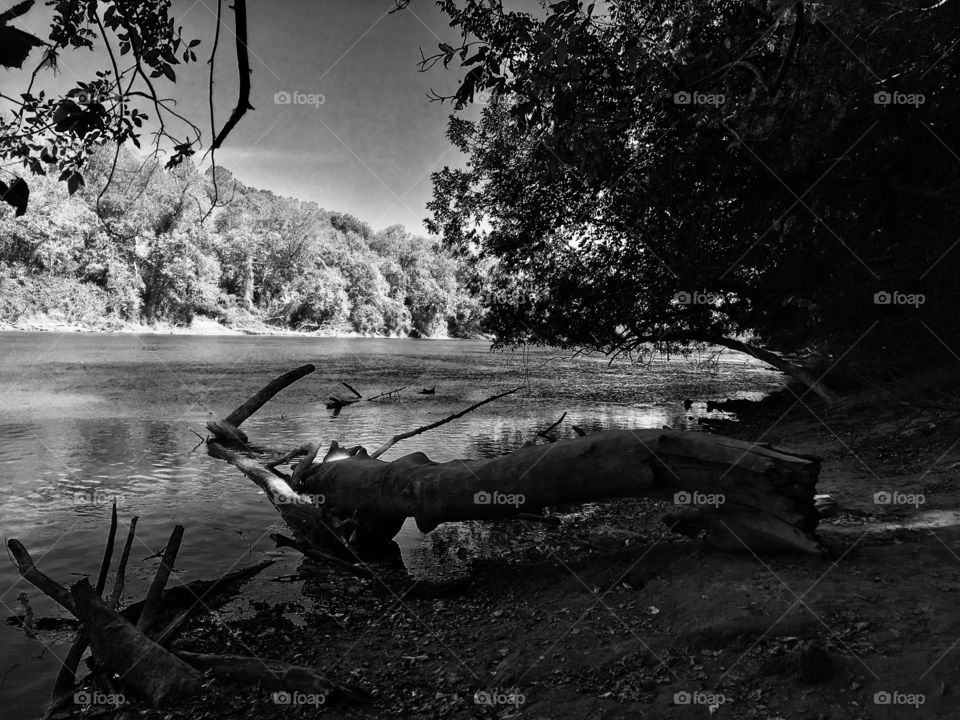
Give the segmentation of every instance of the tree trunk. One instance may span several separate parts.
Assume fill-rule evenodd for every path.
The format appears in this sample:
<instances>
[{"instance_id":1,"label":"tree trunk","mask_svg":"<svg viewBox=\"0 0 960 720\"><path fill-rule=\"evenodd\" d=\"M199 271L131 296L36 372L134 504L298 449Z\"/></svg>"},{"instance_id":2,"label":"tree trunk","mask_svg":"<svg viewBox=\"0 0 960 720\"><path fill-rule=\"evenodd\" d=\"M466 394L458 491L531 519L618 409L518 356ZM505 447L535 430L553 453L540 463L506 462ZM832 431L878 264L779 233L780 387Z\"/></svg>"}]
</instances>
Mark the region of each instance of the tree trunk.
<instances>
[{"instance_id":1,"label":"tree trunk","mask_svg":"<svg viewBox=\"0 0 960 720\"><path fill-rule=\"evenodd\" d=\"M299 539L318 546L329 545L332 534L331 517L357 517L359 539L375 543L394 537L405 517L414 517L421 531L428 532L443 522L508 518L545 507L613 498L642 496L668 500L697 509L716 532L740 537L742 550L798 549L822 555L824 549L814 534L818 519L813 499L820 466L816 459L724 437L682 431L642 430L603 432L540 446L532 446L495 458L436 463L420 452L389 462L373 459L361 448L349 457L316 465L306 473L298 493L279 474L214 442L210 444L210 454L233 463L264 490Z\"/></svg>"}]
</instances>

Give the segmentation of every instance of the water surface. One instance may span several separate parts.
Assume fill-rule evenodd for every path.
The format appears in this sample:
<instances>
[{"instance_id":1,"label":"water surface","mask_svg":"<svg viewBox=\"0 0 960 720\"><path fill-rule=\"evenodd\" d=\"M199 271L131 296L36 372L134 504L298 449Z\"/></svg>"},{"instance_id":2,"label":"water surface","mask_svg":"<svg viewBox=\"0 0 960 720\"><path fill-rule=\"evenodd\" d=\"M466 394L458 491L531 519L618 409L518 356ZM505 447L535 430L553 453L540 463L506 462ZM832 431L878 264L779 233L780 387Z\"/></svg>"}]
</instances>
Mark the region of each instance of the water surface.
<instances>
[{"instance_id":1,"label":"water surface","mask_svg":"<svg viewBox=\"0 0 960 720\"><path fill-rule=\"evenodd\" d=\"M65 585L98 570L113 498L117 498L121 518L118 545L131 515L141 516L127 576L128 596L142 597L159 561L147 558L162 548L174 523L186 525L175 581L209 578L262 558L274 548L267 535L280 528L275 511L252 482L195 446L207 420L227 414L275 375L310 361L318 370L276 397L243 426L256 443L290 449L309 440L376 447L395 434L432 422L496 393L523 384L523 391L486 406L460 420L396 445L383 459L421 450L437 460L491 456L512 450L567 412L561 435L571 435L571 422L589 429L616 428L698 427L688 416L704 416L706 399L758 397L780 384L781 376L746 357L727 353L712 373L681 357L640 368L545 350L522 353L489 353L487 342L285 337L0 333L0 522L3 537L21 539L45 572ZM0 622L0 703L4 718L40 716L70 636L45 633L40 642L26 638L21 630ZM0 616L20 614L18 595L25 591L38 617L66 614L18 577L12 562L0 563ZM349 406L336 418L323 406L328 396L350 397L341 380L368 396L406 385L398 399ZM398 540L407 561L428 555L429 540L408 523ZM295 572L299 558L290 553L255 582L267 589L273 577ZM681 405L686 397L699 401L688 414ZM418 395L416 389L436 387L436 395Z\"/></svg>"}]
</instances>

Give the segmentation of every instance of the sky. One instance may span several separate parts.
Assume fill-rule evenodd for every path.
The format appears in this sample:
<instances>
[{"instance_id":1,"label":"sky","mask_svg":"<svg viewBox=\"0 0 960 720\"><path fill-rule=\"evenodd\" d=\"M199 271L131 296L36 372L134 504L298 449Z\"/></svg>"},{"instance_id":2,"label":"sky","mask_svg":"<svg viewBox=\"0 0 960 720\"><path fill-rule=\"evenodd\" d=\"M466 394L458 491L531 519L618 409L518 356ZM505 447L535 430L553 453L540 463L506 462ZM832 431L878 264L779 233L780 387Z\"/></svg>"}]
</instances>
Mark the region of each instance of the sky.
<instances>
[{"instance_id":1,"label":"sky","mask_svg":"<svg viewBox=\"0 0 960 720\"><path fill-rule=\"evenodd\" d=\"M454 66L419 73L420 47L429 56L441 41L457 44L458 36L431 0L413 0L407 9L389 15L395 0L247 0L253 111L247 113L215 158L245 184L316 202L326 209L352 213L378 230L399 222L415 233L425 233L426 203L432 195L430 173L447 165L461 167L465 161L444 136L451 106L427 100L430 88L452 95L462 75ZM197 64L175 66L178 82L156 81L160 93L177 100L177 111L194 120L210 136L207 85L208 60L215 26L217 0L173 0L173 15L186 37L200 39ZM236 102L237 74L231 3L223 0L224 21L215 68L215 117L220 127ZM62 91L108 67L104 53L83 51L65 55L58 76L43 70L39 86ZM40 3L12 24L46 38L48 31L49 10ZM0 72L0 92L21 93L25 76ZM40 55L36 49L25 65L32 70ZM14 4L11 0L0 0L0 12ZM538 6L534 0L522 0L532 10Z\"/></svg>"}]
</instances>

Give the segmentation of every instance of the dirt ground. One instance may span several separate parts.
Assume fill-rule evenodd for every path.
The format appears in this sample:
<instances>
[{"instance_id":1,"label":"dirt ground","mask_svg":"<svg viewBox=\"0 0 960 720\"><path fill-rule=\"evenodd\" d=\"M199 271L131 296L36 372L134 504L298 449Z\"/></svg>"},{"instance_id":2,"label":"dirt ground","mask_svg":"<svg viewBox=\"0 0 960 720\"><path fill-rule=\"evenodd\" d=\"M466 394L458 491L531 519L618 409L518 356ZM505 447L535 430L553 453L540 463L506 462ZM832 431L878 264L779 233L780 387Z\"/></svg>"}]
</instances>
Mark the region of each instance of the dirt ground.
<instances>
[{"instance_id":1,"label":"dirt ground","mask_svg":"<svg viewBox=\"0 0 960 720\"><path fill-rule=\"evenodd\" d=\"M833 503L819 530L833 556L727 554L667 531L659 521L664 505L641 499L589 505L561 515L559 527L513 522L438 531L434 552L461 560L465 571L451 580L419 580L385 572L380 579L363 580L305 561L299 571L309 578L296 601L280 604L256 603L252 615L202 617L177 643L183 649L253 654L314 666L371 692L370 702L355 703L320 697L279 696L252 688L234 691L213 686L202 701L159 711L133 703L99 716L161 718L380 718L384 717L455 718L607 719L724 717L773 719L960 718L960 446L960 384L951 375L847 400L832 409L788 392L743 410L738 421L709 423L712 431L818 454L824 459L819 488ZM697 400L690 413L702 412L706 398ZM73 715L91 718L99 713L88 709Z\"/></svg>"}]
</instances>

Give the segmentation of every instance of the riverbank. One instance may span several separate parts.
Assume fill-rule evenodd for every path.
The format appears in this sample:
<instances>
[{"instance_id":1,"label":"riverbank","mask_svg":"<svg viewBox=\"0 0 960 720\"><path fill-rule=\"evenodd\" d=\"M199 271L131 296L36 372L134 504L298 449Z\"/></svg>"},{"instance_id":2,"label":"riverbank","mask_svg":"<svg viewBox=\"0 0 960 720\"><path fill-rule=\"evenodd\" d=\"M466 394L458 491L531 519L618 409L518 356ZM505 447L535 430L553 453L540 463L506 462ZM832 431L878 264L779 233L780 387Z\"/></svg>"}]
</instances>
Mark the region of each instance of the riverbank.
<instances>
[{"instance_id":1,"label":"riverbank","mask_svg":"<svg viewBox=\"0 0 960 720\"><path fill-rule=\"evenodd\" d=\"M99 325L68 322L53 316L37 316L20 320L14 323L0 321L0 331L87 333L113 334L260 336L314 337L333 338L405 338L409 336L361 333L343 328L321 328L310 331L281 328L257 321L251 321L236 325L226 325L214 319L198 316L188 325L179 325L167 322L142 323L111 321ZM425 339L457 339L442 335L436 335ZM488 339L485 335L467 339Z\"/></svg>"},{"instance_id":2,"label":"riverbank","mask_svg":"<svg viewBox=\"0 0 960 720\"><path fill-rule=\"evenodd\" d=\"M724 554L669 532L659 521L664 505L641 499L592 504L561 515L556 529L519 522L456 526L435 530L434 554L449 560L451 578L407 577L379 566L377 579L360 580L328 567L301 560L297 577L271 583L280 597L270 602L246 600L244 592L223 611L197 621L176 644L186 650L249 654L312 666L371 692L371 702L357 706L337 701L293 706L265 691L212 692L199 702L157 712L135 704L112 713L111 717L184 718L282 718L324 715L331 718L422 717L639 718L847 718L956 717L960 578L956 424L960 384L947 373L937 381L902 384L828 408L788 391L742 410L737 421L710 422L715 432L819 454L824 460L819 488L832 502L819 531L834 553L830 560L796 555L766 556ZM706 398L698 398L689 413L704 414ZM823 650L801 652L805 644Z\"/></svg>"}]
</instances>

